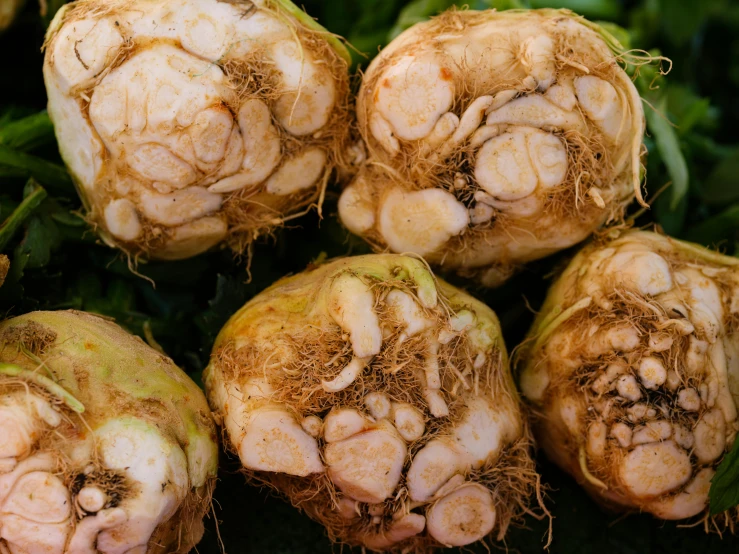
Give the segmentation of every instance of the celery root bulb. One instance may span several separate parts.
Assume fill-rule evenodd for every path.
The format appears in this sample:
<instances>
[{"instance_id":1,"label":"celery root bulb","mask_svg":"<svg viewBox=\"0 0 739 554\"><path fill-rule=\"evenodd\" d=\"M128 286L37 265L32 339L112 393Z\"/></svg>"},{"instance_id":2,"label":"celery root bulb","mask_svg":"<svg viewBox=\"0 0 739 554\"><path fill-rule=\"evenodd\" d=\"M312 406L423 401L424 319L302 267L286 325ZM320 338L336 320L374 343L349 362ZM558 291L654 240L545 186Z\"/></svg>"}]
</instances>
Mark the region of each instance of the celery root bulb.
<instances>
[{"instance_id":1,"label":"celery root bulb","mask_svg":"<svg viewBox=\"0 0 739 554\"><path fill-rule=\"evenodd\" d=\"M378 551L390 550L422 552L436 547L469 545L490 535L502 539L511 520L521 515L536 479L529 451L529 435L508 368L507 356L496 317L489 308L459 290L436 280L426 266L415 258L387 254L341 259L282 280L249 302L231 318L218 337L204 380L213 412L225 430L227 448L238 455L250 480L269 484L326 527L332 539Z\"/></svg>"},{"instance_id":2,"label":"celery root bulb","mask_svg":"<svg viewBox=\"0 0 739 554\"><path fill-rule=\"evenodd\" d=\"M517 264L540 258L581 241L607 220L618 218L639 187L644 116L639 95L608 44L617 45L601 28L565 10L497 11L451 11L427 23L416 24L398 37L372 62L364 76L357 103L359 125L368 150L367 162L340 197L340 217L347 228L381 249L420 254L433 263L493 286L505 279Z\"/></svg>"},{"instance_id":3,"label":"celery root bulb","mask_svg":"<svg viewBox=\"0 0 739 554\"><path fill-rule=\"evenodd\" d=\"M664 519L682 519L706 513L711 478L725 453L730 449L738 430L739 376L739 260L650 232L629 231L612 240L595 242L582 250L551 289L524 349L520 381L522 392L535 407L537 436L549 457L576 478L595 498L612 507L645 511Z\"/></svg>"},{"instance_id":4,"label":"celery root bulb","mask_svg":"<svg viewBox=\"0 0 739 554\"><path fill-rule=\"evenodd\" d=\"M44 73L51 115L61 152L91 220L105 242L133 254L158 259L185 259L226 241L237 253L284 221L320 201L348 128L348 54L345 47L287 0L144 0L122 1L78 0L60 10L50 27L47 38Z\"/></svg>"},{"instance_id":5,"label":"celery root bulb","mask_svg":"<svg viewBox=\"0 0 739 554\"><path fill-rule=\"evenodd\" d=\"M83 312L35 312L0 323L0 552L15 554L138 554L187 553L203 535L202 519L209 506L216 475L218 452L214 425L203 393L174 363L113 323Z\"/></svg>"}]
</instances>

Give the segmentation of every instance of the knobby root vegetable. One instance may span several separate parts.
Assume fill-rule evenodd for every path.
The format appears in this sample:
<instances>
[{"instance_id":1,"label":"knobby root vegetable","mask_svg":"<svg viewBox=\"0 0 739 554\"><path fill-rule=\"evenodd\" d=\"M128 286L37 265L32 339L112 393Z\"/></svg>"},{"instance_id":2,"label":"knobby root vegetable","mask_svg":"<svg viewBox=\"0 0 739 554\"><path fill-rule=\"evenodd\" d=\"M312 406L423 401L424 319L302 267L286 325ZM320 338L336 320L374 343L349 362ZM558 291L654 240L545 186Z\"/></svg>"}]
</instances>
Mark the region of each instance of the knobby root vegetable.
<instances>
[{"instance_id":1,"label":"knobby root vegetable","mask_svg":"<svg viewBox=\"0 0 739 554\"><path fill-rule=\"evenodd\" d=\"M629 231L609 240L599 239L582 250L552 287L523 350L520 382L523 393L535 407L537 436L548 456L572 475L599 501L618 508L643 510L663 519L683 519L703 514L709 522L706 510L711 477L736 438L739 390L739 260L651 232ZM731 526L731 519L725 513L721 518Z\"/></svg>"},{"instance_id":2,"label":"knobby root vegetable","mask_svg":"<svg viewBox=\"0 0 739 554\"><path fill-rule=\"evenodd\" d=\"M25 0L0 0L0 33L10 26L25 3Z\"/></svg>"},{"instance_id":3,"label":"knobby root vegetable","mask_svg":"<svg viewBox=\"0 0 739 554\"><path fill-rule=\"evenodd\" d=\"M62 155L94 225L105 242L133 254L159 259L178 259L196 255L224 241L240 253L255 239L314 204L318 206L348 130L348 54L343 45L287 0L226 1L222 0L79 0L61 9L48 29L44 70L50 109Z\"/></svg>"},{"instance_id":4,"label":"knobby root vegetable","mask_svg":"<svg viewBox=\"0 0 739 554\"><path fill-rule=\"evenodd\" d=\"M339 207L343 225L380 249L413 253L491 286L507 278L516 264L539 258L579 242L607 220L620 218L624 207L639 191L644 116L638 92L619 64L618 43L602 29L567 10L451 11L429 22L417 24L395 39L367 68L357 102L358 122L368 150L368 160L342 195Z\"/></svg>"},{"instance_id":5,"label":"knobby root vegetable","mask_svg":"<svg viewBox=\"0 0 739 554\"><path fill-rule=\"evenodd\" d=\"M203 536L202 518L209 507L217 470L217 446L215 428L203 393L173 362L115 324L91 314L72 312L35 312L0 323L0 552L14 554L151 554L188 552Z\"/></svg>"},{"instance_id":6,"label":"knobby root vegetable","mask_svg":"<svg viewBox=\"0 0 739 554\"><path fill-rule=\"evenodd\" d=\"M491 535L502 540L511 521L521 515L537 480L529 450L529 434L508 369L507 356L496 317L490 309L459 290L436 280L426 266L416 258L387 254L341 259L284 279L253 299L231 318L218 337L204 380L212 408L224 430L226 447L238 455L250 480L270 485L327 528L331 539L379 551L388 550L423 552L436 547L467 545Z\"/></svg>"}]
</instances>

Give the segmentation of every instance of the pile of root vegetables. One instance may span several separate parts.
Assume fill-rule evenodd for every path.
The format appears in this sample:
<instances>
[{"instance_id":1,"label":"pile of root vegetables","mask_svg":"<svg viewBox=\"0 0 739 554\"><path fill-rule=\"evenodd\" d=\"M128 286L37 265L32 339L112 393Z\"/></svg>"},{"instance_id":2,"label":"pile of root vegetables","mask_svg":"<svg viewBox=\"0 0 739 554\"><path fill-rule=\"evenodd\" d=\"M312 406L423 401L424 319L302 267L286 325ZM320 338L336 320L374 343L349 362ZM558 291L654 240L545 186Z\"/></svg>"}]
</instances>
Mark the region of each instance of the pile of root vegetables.
<instances>
[{"instance_id":1,"label":"pile of root vegetables","mask_svg":"<svg viewBox=\"0 0 739 554\"><path fill-rule=\"evenodd\" d=\"M605 508L734 531L738 509L714 510L708 499L712 481L732 450L739 427L739 260L656 232L636 229L625 220L627 206L642 199L645 118L641 99L628 72L649 59L626 52L607 30L567 10L451 10L405 31L380 52L352 89L349 52L344 43L287 0L78 0L59 9L47 32L43 73L59 150L84 206L84 218L103 243L120 251L132 270L152 260L173 262L227 246L241 263L261 264L251 256L254 242L322 205L330 186L337 183L337 217L348 231L364 238L377 253L317 262L229 309L230 318L217 335L200 387L165 354L147 327L145 343L105 317L75 310L33 311L0 322L0 554L156 554L189 552L200 542L216 485L219 454L237 461L248 485L266 486L323 526L330 540L371 551L428 552L478 543L503 548L511 526L523 526L525 515L551 520L547 495L535 462L537 447ZM442 270L472 287L500 285L529 262L584 242L556 276L526 340L515 349L512 365L495 309L435 275ZM220 526L249 526L248 520L223 513ZM0 255L0 285L16 263Z\"/></svg>"}]
</instances>

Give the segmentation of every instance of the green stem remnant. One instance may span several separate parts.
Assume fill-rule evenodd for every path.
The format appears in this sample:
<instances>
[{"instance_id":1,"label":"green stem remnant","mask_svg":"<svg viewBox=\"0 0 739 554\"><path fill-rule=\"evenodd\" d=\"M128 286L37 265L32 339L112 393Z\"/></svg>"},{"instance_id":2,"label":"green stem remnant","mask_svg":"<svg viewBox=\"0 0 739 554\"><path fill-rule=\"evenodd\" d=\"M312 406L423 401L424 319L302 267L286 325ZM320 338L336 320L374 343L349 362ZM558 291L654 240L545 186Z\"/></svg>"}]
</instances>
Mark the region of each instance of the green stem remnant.
<instances>
[{"instance_id":1,"label":"green stem remnant","mask_svg":"<svg viewBox=\"0 0 739 554\"><path fill-rule=\"evenodd\" d=\"M83 413L85 409L84 405L62 387L50 379L44 376L12 364L0 363L0 374L7 375L13 377L21 377L33 382L60 399L71 409L78 413Z\"/></svg>"},{"instance_id":2,"label":"green stem remnant","mask_svg":"<svg viewBox=\"0 0 739 554\"><path fill-rule=\"evenodd\" d=\"M336 36L329 31L299 7L289 0L275 0L275 3L294 17L302 24L311 30L320 32L324 34L324 38L329 45L350 65L352 64L352 58L350 53L342 41Z\"/></svg>"},{"instance_id":3,"label":"green stem remnant","mask_svg":"<svg viewBox=\"0 0 739 554\"><path fill-rule=\"evenodd\" d=\"M15 233L22 224L28 218L47 196L46 190L31 180L29 184L33 189L0 227L0 251L4 249Z\"/></svg>"},{"instance_id":4,"label":"green stem remnant","mask_svg":"<svg viewBox=\"0 0 739 554\"><path fill-rule=\"evenodd\" d=\"M588 296L588 297L583 298L565 310L560 312L557 316L550 320L548 315L545 321L546 321L547 325L542 327L541 332L535 343L533 350L535 353L541 346L558 327L567 320L578 312L590 306L592 302L592 297Z\"/></svg>"}]
</instances>

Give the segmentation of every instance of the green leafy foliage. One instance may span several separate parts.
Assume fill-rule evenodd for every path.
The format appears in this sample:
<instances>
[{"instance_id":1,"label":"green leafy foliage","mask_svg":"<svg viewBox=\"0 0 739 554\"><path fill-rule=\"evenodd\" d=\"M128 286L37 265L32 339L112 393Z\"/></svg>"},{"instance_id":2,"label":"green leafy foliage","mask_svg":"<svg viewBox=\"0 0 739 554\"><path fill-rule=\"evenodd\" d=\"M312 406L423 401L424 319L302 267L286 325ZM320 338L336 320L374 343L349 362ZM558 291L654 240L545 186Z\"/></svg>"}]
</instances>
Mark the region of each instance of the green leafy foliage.
<instances>
[{"instance_id":1,"label":"green leafy foliage","mask_svg":"<svg viewBox=\"0 0 739 554\"><path fill-rule=\"evenodd\" d=\"M689 178L687 164L681 151L677 133L670 122L662 115L667 109L667 97L663 95L659 100L651 95L647 95L645 100L652 98L656 101L645 113L648 126L653 135L657 150L662 159L668 174L671 179L671 200L670 207L673 211L679 204L683 197L687 194Z\"/></svg>"},{"instance_id":2,"label":"green leafy foliage","mask_svg":"<svg viewBox=\"0 0 739 554\"><path fill-rule=\"evenodd\" d=\"M428 20L432 16L452 7L481 10L488 9L495 9L500 10L524 8L529 7L529 3L524 0L473 0L464 2L459 0L414 0L406 5L401 11L395 24L390 31L388 39L391 40L408 28L417 23Z\"/></svg>"},{"instance_id":3,"label":"green leafy foliage","mask_svg":"<svg viewBox=\"0 0 739 554\"><path fill-rule=\"evenodd\" d=\"M710 510L712 514L718 514L735 506L739 505L739 441L735 441L733 448L723 461L713 479L710 494Z\"/></svg>"},{"instance_id":4,"label":"green leafy foliage","mask_svg":"<svg viewBox=\"0 0 739 554\"><path fill-rule=\"evenodd\" d=\"M0 37L0 48L15 62L4 67L0 101L0 252L10 257L10 270L0 292L0 312L13 315L36 309L82 309L110 316L133 332L152 338L198 381L221 325L249 299L281 277L304 269L310 262L328 257L369 252L365 243L347 233L336 220L336 187L329 191L322 221L314 214L277 233L274 239L257 245L250 271L227 251L215 251L185 261L139 263L135 274L125 256L102 245L80 215L81 205L59 157L52 128L46 114L40 51L46 25L64 0L52 0L43 19L30 1L18 23ZM739 6L729 0L408 0L308 0L299 3L325 27L350 41L355 67L361 68L399 32L453 5L460 9L566 7L597 21L627 49L638 49L673 59L674 65L668 76L660 75L660 64L628 67L644 100L648 123L645 196L652 201L652 209L634 213L637 225L660 225L668 234L739 253L739 102ZM674 554L707 551L718 554L738 552L739 544L733 536L706 535L701 527L686 529L642 515L621 516L598 509L577 484L541 457L539 462L554 518L553 554ZM227 552L311 554L334 551L321 527L266 492L244 486L236 460L226 460L216 494L216 515ZM500 316L509 350L521 341L543 299L550 278L567 260L572 251L528 265L521 274L496 291L473 288ZM714 477L710 509L720 511L739 502L739 441ZM509 534L505 547L512 552L541 553L548 522L531 517ZM210 521L199 553L221 553L214 519ZM448 276L456 284L470 288L470 283Z\"/></svg>"},{"instance_id":5,"label":"green leafy foliage","mask_svg":"<svg viewBox=\"0 0 739 554\"><path fill-rule=\"evenodd\" d=\"M724 158L707 177L703 187L702 196L704 200L707 204L714 204L723 205L726 203L739 202L739 187L736 183L737 175L739 175L739 150L736 150Z\"/></svg>"}]
</instances>

